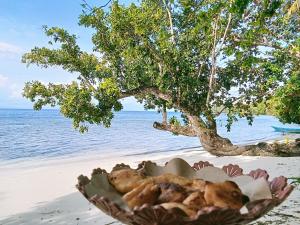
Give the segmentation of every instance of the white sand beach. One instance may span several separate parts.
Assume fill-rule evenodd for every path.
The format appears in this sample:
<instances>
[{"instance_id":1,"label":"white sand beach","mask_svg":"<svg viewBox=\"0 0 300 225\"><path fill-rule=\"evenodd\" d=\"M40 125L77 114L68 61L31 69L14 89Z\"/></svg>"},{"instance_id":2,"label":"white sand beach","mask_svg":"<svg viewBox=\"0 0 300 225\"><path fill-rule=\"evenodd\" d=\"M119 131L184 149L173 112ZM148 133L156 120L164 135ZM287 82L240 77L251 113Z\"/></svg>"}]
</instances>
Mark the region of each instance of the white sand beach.
<instances>
[{"instance_id":1,"label":"white sand beach","mask_svg":"<svg viewBox=\"0 0 300 225\"><path fill-rule=\"evenodd\" d=\"M115 158L106 158L100 155L95 155L91 156L83 156L72 158L45 160L25 162L21 162L0 165L0 174L1 178L0 193L0 225L25 225L48 224L70 225L79 224L86 225L121 224L103 213L91 204L79 193L75 187L77 180L77 176L81 174L89 175L93 168L100 167L109 171L117 163L123 162L134 167L140 162L144 160L149 160L149 157L142 156ZM259 168L267 170L270 175L270 179L280 175L288 177L300 177L300 157L247 157L243 156L229 157L215 157L205 152L194 150L185 154L150 159L162 165L171 158L176 157L181 157L191 164L198 161L208 161L217 166L221 167L230 163L239 165L244 169L244 173L250 172L251 170ZM265 224L300 224L300 188L298 186L284 203L259 220Z\"/></svg>"}]
</instances>

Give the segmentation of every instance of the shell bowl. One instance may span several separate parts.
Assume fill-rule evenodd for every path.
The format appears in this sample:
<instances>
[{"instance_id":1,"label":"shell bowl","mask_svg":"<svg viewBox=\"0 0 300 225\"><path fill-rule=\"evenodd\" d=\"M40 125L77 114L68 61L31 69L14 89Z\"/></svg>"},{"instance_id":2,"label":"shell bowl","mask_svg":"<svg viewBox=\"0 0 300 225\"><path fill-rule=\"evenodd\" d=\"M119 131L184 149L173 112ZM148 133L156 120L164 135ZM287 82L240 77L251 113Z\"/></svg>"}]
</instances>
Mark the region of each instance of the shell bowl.
<instances>
[{"instance_id":1,"label":"shell bowl","mask_svg":"<svg viewBox=\"0 0 300 225\"><path fill-rule=\"evenodd\" d=\"M121 197L114 188L109 183L107 177L108 173L104 170L98 168L93 171L91 179L82 175L78 177L77 189L83 194L85 198L106 214L125 224L134 225L219 225L234 225L247 224L259 218L275 207L282 203L289 195L292 191L294 187L287 183L287 178L283 176L277 177L270 181L267 171L260 169L252 170L248 175L255 179L264 178L268 183L272 195L272 199L262 199L248 202L245 206L249 212L242 213L238 210L214 207L205 207L199 210L194 218L187 217L180 209L167 210L158 205L152 206L146 204L141 207L131 210L124 205ZM184 160L177 160L174 167L184 168L182 171L192 170L197 172L207 167L214 167L211 163L202 161L195 163L191 166L187 164ZM243 175L243 169L236 165L229 164L221 168L229 177L234 177ZM158 167L155 163L149 161L138 164L138 169L146 171ZM117 164L114 168L127 168L130 166L123 164ZM165 167L161 167L163 172L167 167L169 163L167 162ZM174 173L184 176L181 171Z\"/></svg>"}]
</instances>

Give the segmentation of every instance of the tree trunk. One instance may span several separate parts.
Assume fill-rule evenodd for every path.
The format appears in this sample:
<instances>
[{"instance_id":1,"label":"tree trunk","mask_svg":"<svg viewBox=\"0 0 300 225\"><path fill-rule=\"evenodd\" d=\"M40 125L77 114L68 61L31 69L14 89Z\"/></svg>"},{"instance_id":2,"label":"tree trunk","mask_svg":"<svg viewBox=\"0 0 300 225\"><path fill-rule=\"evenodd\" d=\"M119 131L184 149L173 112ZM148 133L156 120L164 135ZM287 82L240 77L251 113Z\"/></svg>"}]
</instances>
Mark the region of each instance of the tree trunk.
<instances>
[{"instance_id":1,"label":"tree trunk","mask_svg":"<svg viewBox=\"0 0 300 225\"><path fill-rule=\"evenodd\" d=\"M243 146L233 145L229 139L219 136L217 132L217 128L215 120L210 118L209 121L204 122L202 119L196 116L187 115L190 125L184 126L177 125L167 124L156 122L153 124L154 128L161 130L172 132L174 134L187 136L194 137L198 137L204 149L210 153L217 156L234 156L238 155L259 156L300 156L300 141L291 144L265 143L259 143L255 145L251 145Z\"/></svg>"},{"instance_id":2,"label":"tree trunk","mask_svg":"<svg viewBox=\"0 0 300 225\"><path fill-rule=\"evenodd\" d=\"M209 128L205 127L202 126L199 117L189 115L187 116L191 124L193 129L199 138L200 141L204 149L211 153L211 154L221 156L230 156L239 155L248 150L248 149L243 146L239 146L233 145L231 141L229 139L219 136L217 132L217 128L215 120L211 119L213 120L208 121Z\"/></svg>"},{"instance_id":3,"label":"tree trunk","mask_svg":"<svg viewBox=\"0 0 300 225\"><path fill-rule=\"evenodd\" d=\"M162 109L162 115L163 117L162 124L167 125L168 121L167 123L167 115L166 106L164 105Z\"/></svg>"},{"instance_id":4,"label":"tree trunk","mask_svg":"<svg viewBox=\"0 0 300 225\"><path fill-rule=\"evenodd\" d=\"M209 152L214 155L221 156L230 156L239 155L248 150L245 148L246 147L233 145L231 141L218 135L216 129L203 129L199 128L198 135L198 136L203 147L203 148Z\"/></svg>"}]
</instances>

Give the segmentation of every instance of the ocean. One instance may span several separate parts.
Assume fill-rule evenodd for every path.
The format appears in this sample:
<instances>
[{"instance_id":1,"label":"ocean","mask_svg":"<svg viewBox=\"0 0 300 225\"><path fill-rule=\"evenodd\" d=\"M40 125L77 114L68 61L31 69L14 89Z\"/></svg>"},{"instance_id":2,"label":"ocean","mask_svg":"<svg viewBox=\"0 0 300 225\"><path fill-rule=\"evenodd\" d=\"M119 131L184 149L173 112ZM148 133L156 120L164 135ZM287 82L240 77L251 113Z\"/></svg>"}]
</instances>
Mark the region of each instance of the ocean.
<instances>
[{"instance_id":1,"label":"ocean","mask_svg":"<svg viewBox=\"0 0 300 225\"><path fill-rule=\"evenodd\" d=\"M161 115L153 111L127 111L116 113L110 128L106 128L99 126L92 125L88 132L83 134L73 129L71 120L63 117L58 110L44 110L40 111L13 109L0 109L0 161L24 160L29 159L45 159L59 157L71 157L77 155L85 155L98 153L107 157L137 155L159 155L178 154L197 149L202 149L198 138L179 136L166 132L157 130L152 127L154 121L161 121ZM271 125L282 125L277 119L271 116L257 116L252 126L248 126L246 119L239 119L233 126L231 132L226 132L226 115L221 115L218 119L218 129L221 136L228 137L234 143L238 144L255 143L261 141L277 138L283 134L273 131ZM170 112L168 117L176 116L180 119L180 114L175 112Z\"/></svg>"}]
</instances>

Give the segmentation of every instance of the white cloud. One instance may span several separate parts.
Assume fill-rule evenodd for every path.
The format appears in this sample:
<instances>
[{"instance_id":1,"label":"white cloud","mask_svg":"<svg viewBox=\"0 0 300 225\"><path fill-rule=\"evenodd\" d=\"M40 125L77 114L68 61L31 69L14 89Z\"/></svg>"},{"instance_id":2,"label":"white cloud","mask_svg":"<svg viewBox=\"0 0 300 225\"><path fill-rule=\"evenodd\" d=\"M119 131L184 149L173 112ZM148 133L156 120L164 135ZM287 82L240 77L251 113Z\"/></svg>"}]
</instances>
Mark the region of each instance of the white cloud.
<instances>
[{"instance_id":1,"label":"white cloud","mask_svg":"<svg viewBox=\"0 0 300 225\"><path fill-rule=\"evenodd\" d=\"M22 53L22 49L19 47L15 45L10 44L5 42L0 42L0 56L3 55L1 56L6 56L17 55L21 53Z\"/></svg>"},{"instance_id":2,"label":"white cloud","mask_svg":"<svg viewBox=\"0 0 300 225\"><path fill-rule=\"evenodd\" d=\"M8 77L5 76L0 74L0 87L4 87L6 85L8 81Z\"/></svg>"},{"instance_id":3,"label":"white cloud","mask_svg":"<svg viewBox=\"0 0 300 225\"><path fill-rule=\"evenodd\" d=\"M14 83L9 86L10 93L10 97L14 99L19 99L23 98L22 94L23 90L23 87L17 84Z\"/></svg>"},{"instance_id":4,"label":"white cloud","mask_svg":"<svg viewBox=\"0 0 300 225\"><path fill-rule=\"evenodd\" d=\"M0 92L1 90L5 91L2 93L7 93L8 98L17 99L23 98L22 94L23 90L23 84L15 83L10 80L9 79L8 77L1 74L0 75Z\"/></svg>"}]
</instances>

